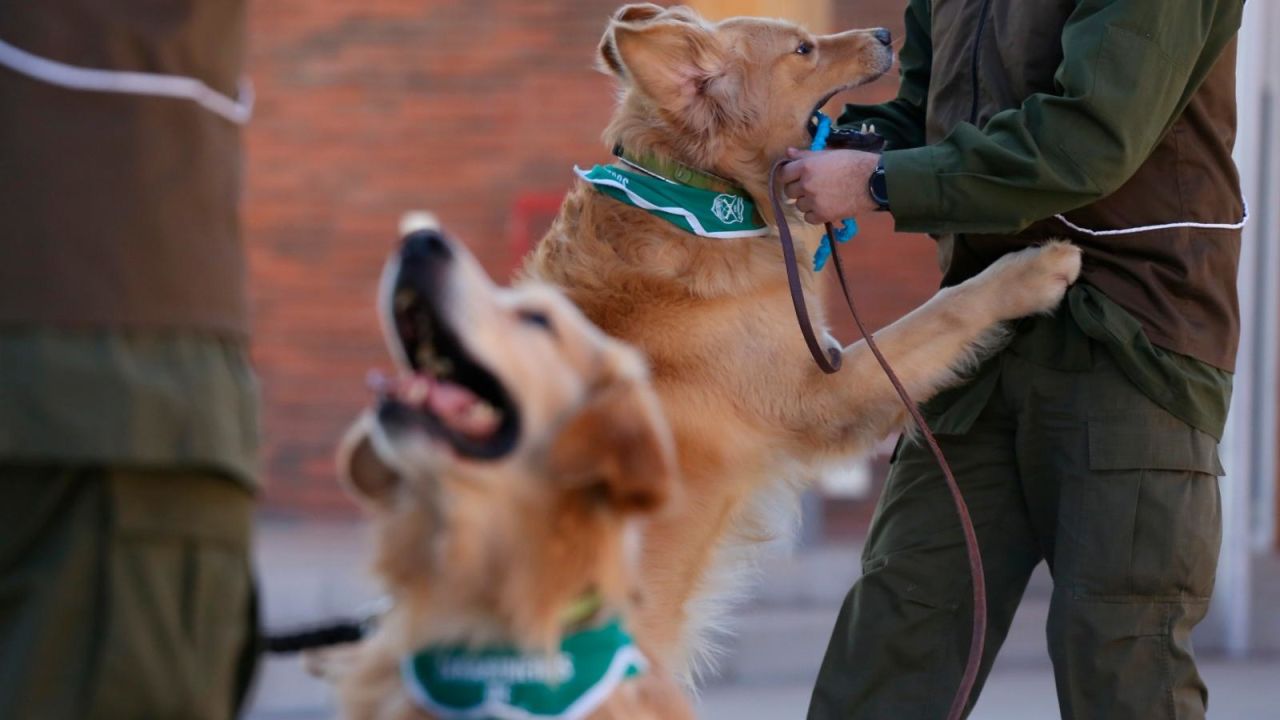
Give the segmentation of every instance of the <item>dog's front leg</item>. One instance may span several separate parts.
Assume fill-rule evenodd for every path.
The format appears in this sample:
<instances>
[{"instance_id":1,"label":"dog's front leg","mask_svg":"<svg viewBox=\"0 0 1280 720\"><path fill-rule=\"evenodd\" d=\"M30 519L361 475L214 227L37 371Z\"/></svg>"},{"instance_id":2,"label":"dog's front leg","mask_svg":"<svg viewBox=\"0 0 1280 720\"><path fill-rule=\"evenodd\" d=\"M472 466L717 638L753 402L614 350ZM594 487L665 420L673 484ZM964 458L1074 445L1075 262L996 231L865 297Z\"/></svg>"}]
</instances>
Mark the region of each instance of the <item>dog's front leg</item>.
<instances>
[{"instance_id":1,"label":"dog's front leg","mask_svg":"<svg viewBox=\"0 0 1280 720\"><path fill-rule=\"evenodd\" d=\"M1059 304L1068 286L1078 277L1081 259L1079 249L1061 241L1007 255L977 276L957 286L940 291L921 307L875 334L875 341L913 400L922 403L958 381L973 363L991 352L1003 340L1003 321L1052 310ZM908 420L904 406L864 340L843 349L843 368L833 375L824 375L815 369L806 384L804 405L813 424L808 435L819 445L813 450L838 453L855 452L885 435Z\"/></svg>"}]
</instances>

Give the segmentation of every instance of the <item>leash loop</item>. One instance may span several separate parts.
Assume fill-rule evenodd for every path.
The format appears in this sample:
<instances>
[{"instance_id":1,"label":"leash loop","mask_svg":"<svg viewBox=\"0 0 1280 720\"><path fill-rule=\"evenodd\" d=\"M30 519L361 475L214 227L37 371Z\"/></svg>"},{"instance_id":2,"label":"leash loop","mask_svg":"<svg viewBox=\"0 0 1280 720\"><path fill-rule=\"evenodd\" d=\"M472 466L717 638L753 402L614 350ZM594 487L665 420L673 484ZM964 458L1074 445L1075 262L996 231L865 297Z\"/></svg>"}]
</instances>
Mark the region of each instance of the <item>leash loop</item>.
<instances>
[{"instance_id":1,"label":"leash loop","mask_svg":"<svg viewBox=\"0 0 1280 720\"><path fill-rule=\"evenodd\" d=\"M788 161L782 158L773 165L769 177L769 193L773 212L780 236L784 261L792 302L804 340L815 362L824 373L832 374L838 371L842 365L842 355L840 349L835 347L827 348L825 352L816 336L808 311L801 284L794 243L785 215L785 210L780 200L781 189L778 185L778 177L782 168Z\"/></svg>"}]
</instances>

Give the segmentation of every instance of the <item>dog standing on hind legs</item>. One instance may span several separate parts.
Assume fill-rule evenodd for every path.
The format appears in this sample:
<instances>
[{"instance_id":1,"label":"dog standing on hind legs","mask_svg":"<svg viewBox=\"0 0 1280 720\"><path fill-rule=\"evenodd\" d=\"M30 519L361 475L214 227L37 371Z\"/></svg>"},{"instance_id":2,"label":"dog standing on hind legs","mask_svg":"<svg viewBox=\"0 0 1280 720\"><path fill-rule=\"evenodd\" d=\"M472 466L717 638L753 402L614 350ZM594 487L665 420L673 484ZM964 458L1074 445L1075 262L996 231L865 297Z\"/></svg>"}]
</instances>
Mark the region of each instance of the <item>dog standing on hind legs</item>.
<instances>
[{"instance_id":1,"label":"dog standing on hind legs","mask_svg":"<svg viewBox=\"0 0 1280 720\"><path fill-rule=\"evenodd\" d=\"M658 395L674 432L684 504L648 525L641 568L647 603L640 609L637 633L678 673L706 665L707 628L724 607L716 600L737 590L716 586L758 536L763 493L810 474L815 462L861 452L906 422L906 412L863 341L843 348L843 370L827 376L814 366L795 324L775 224L791 220L800 257L816 246L820 230L799 225L798 218L770 218L767 187L770 168L791 147L806 146L813 112L840 90L877 78L893 64L887 31L870 29L817 37L790 23L745 17L709 24L689 9L642 4L623 7L612 17L600 46L600 66L618 80L623 94L604 140L620 157L614 166L592 169L569 193L553 226L526 264L525 274L558 286L603 330L640 348L648 357ZM918 309L877 333L877 341L914 399L924 401L956 382L974 361L1000 343L1004 321L1053 309L1080 271L1080 251L1066 243L1051 243L1007 256L964 284L942 290ZM666 185L656 184L658 196L640 197L645 183L673 180L685 198L729 197L745 211L733 215L734 226L709 232L710 220L696 208L666 209L679 200ZM816 326L824 325L814 273L801 271ZM754 206L764 222L750 223Z\"/></svg>"}]
</instances>

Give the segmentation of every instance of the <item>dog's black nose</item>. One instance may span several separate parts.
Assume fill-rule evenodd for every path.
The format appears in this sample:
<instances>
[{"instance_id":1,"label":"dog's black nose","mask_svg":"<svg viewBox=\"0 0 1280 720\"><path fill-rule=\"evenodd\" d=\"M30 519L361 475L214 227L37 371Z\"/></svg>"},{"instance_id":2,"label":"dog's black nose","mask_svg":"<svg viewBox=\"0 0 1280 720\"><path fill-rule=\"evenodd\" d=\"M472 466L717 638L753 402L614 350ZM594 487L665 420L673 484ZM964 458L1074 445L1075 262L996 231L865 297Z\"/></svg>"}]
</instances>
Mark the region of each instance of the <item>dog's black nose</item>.
<instances>
[{"instance_id":1,"label":"dog's black nose","mask_svg":"<svg viewBox=\"0 0 1280 720\"><path fill-rule=\"evenodd\" d=\"M448 242L440 231L436 229L418 229L406 235L403 241L401 251L401 259L405 261L439 261L451 258L452 251Z\"/></svg>"},{"instance_id":2,"label":"dog's black nose","mask_svg":"<svg viewBox=\"0 0 1280 720\"><path fill-rule=\"evenodd\" d=\"M876 40L883 45L888 46L892 44L892 36L890 30L883 28L878 28L872 31L872 33Z\"/></svg>"}]
</instances>

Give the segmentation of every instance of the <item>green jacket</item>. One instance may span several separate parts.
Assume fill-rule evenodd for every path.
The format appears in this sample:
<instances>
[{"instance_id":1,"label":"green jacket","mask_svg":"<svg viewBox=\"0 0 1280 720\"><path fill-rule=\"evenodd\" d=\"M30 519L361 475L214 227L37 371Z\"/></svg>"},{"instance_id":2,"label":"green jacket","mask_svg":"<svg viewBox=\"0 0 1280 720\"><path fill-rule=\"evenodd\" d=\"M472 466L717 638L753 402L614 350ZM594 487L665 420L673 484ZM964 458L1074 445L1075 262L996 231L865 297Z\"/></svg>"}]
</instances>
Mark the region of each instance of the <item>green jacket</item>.
<instances>
[{"instance_id":1,"label":"green jacket","mask_svg":"<svg viewBox=\"0 0 1280 720\"><path fill-rule=\"evenodd\" d=\"M887 141L883 160L891 209L898 231L929 232L938 240L945 285L955 284L977 273L1000 256L1054 236L1070 238L1086 250L1081 283L1062 313L1066 321L1047 319L1025 322L1015 347L1055 364L1063 361L1055 346L1096 342L1109 349L1133 381L1162 406L1204 431L1220 437L1230 392L1239 328L1235 283L1243 205L1231 152L1235 136L1234 39L1243 11L1243 0L909 0L898 97L882 105L847 106L841 124L872 122ZM961 432L965 424L953 415L944 425Z\"/></svg>"},{"instance_id":2,"label":"green jacket","mask_svg":"<svg viewBox=\"0 0 1280 720\"><path fill-rule=\"evenodd\" d=\"M901 60L902 84L896 99L878 106L848 106L841 123L872 121L887 140L884 164L890 203L898 230L936 234L947 285L974 275L1003 254L1049 237L1068 237L1086 249L1083 277L1134 316L1154 344L1231 371L1238 337L1238 312L1234 283L1243 205L1231 152L1235 137L1234 40L1244 6L1237 0L909 0Z\"/></svg>"}]
</instances>

